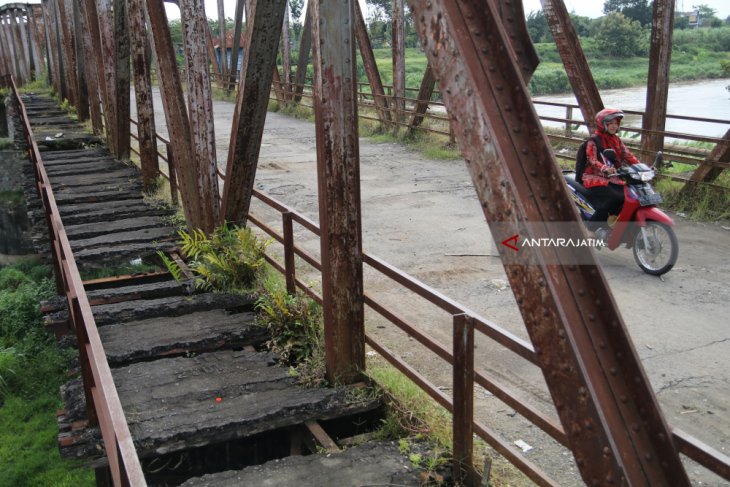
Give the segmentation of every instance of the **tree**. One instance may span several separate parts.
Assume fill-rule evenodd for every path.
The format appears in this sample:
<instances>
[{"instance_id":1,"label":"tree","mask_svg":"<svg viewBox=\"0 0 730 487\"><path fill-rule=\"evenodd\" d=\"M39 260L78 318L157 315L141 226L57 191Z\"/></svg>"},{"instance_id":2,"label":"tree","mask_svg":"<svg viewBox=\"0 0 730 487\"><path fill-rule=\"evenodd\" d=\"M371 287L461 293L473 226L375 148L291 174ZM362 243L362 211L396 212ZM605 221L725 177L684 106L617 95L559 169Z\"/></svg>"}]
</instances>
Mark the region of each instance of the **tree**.
<instances>
[{"instance_id":1,"label":"tree","mask_svg":"<svg viewBox=\"0 0 730 487\"><path fill-rule=\"evenodd\" d=\"M538 12L532 11L527 15L527 28L533 43L552 42L553 38L548 25L547 20L542 10L536 11Z\"/></svg>"},{"instance_id":2,"label":"tree","mask_svg":"<svg viewBox=\"0 0 730 487\"><path fill-rule=\"evenodd\" d=\"M604 0L603 14L620 13L632 20L638 21L643 26L651 25L653 12L649 0Z\"/></svg>"},{"instance_id":3,"label":"tree","mask_svg":"<svg viewBox=\"0 0 730 487\"><path fill-rule=\"evenodd\" d=\"M604 54L614 57L629 57L639 55L646 52L646 47L643 38L643 31L639 22L628 18L620 13L613 12L603 17L600 21L598 25L595 38L599 47Z\"/></svg>"}]
</instances>

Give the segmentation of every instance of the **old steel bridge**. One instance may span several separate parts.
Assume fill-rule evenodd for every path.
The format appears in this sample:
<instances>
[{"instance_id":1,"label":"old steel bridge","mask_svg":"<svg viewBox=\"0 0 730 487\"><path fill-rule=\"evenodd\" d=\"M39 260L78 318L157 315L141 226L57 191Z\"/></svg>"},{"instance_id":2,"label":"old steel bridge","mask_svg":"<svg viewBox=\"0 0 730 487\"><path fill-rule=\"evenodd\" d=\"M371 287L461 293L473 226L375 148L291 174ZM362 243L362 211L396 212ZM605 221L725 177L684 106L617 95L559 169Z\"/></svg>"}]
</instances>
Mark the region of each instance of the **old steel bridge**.
<instances>
[{"instance_id":1,"label":"old steel bridge","mask_svg":"<svg viewBox=\"0 0 730 487\"><path fill-rule=\"evenodd\" d=\"M214 61L213 42L201 1L180 0L186 69L179 71L162 0L44 0L42 4L11 4L0 7L0 66L8 86L30 82L45 72L59 97L68 100L118 160L129 160L132 138L137 139L143 184L148 187L161 173L170 179L175 197L179 194L188 226L209 233L222 222L257 224L283 245L284 262L270 261L286 275L288 290L302 289L323 304L327 375L345 385L360 380L367 343L454 415L453 451L457 476L472 486L480 482L471 460L474 434L485 440L539 485L555 485L543 472L473 416L474 384L484 387L572 451L584 482L589 485L691 485L681 457L688 457L730 481L730 460L722 453L667 424L600 269L589 250L580 258L594 265L548 265L561 257L544 248L531 248L504 268L530 336L528 344L362 250L358 135L356 122L359 97L355 71L357 47L369 78L369 100L380 122L412 129L420 124L437 81L453 134L462 150L478 197L495 239L531 232L526 222L575 221L576 214L560 181L560 172L525 85L539 61L527 34L521 3L508 0L408 1L429 65L415 101L406 97L403 40L404 0L393 0L394 84L386 96L357 1L322 0L308 5L300 53L312 53L314 76L310 94L316 116L319 225L253 188L268 100L272 90L277 99L298 102L303 98L307 55L301 55L294 71L289 50L287 1L237 1L233 41L242 39L245 55L240 73ZM14 91L29 156L36 168L37 186L47 217L60 292L66 297L69 321L80 345L87 416L103 433L108 469L115 485L145 485L144 473L128 424L53 192L25 100ZM536 411L474 367L474 333L483 334L541 368L555 405L557 420ZM369 297L363 286L363 266L377 270L453 315L454 347L450 351ZM674 1L654 1L648 97L641 130L641 152L652 153L663 146ZM453 366L453 396L447 395L364 330L364 307L372 307ZM543 7L585 121L604 106L562 0L543 0ZM216 165L211 85L238 89L227 163L222 173ZM699 166L687 184L711 183L730 162L729 132L694 162ZM158 153L151 93L151 65L154 59L169 135L163 157ZM282 212L283 229L281 236L249 213L252 197ZM318 260L295 245L291 229L293 221L320 236L321 256ZM294 273L295 254L321 272L321 292L310 289ZM136 135L130 133L130 86L133 82L137 110ZM281 38L282 70L276 65ZM247 28L241 37L244 10Z\"/></svg>"}]
</instances>

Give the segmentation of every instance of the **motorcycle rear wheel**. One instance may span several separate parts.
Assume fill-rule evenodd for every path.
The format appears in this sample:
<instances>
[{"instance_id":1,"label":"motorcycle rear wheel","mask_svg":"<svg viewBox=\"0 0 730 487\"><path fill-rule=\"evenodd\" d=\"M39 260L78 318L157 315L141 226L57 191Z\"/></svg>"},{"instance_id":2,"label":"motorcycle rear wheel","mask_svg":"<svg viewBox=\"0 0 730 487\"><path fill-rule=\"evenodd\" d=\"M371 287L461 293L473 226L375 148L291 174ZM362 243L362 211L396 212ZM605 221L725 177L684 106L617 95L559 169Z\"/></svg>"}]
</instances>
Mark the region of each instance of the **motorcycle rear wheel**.
<instances>
[{"instance_id":1,"label":"motorcycle rear wheel","mask_svg":"<svg viewBox=\"0 0 730 487\"><path fill-rule=\"evenodd\" d=\"M663 223L652 221L647 221L643 234L640 228L636 234L633 246L633 255L638 266L646 273L659 276L671 270L678 258L678 240L675 233L671 227ZM644 233L647 237L645 242Z\"/></svg>"}]
</instances>

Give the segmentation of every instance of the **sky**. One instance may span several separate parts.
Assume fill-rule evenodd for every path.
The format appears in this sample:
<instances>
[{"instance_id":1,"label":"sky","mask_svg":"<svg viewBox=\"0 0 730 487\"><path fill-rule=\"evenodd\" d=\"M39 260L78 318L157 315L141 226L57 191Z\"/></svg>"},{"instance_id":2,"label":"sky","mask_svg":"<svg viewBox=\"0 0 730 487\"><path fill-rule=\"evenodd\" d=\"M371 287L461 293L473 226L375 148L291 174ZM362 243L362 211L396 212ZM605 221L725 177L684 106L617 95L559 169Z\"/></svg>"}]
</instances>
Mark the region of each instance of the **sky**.
<instances>
[{"instance_id":1,"label":"sky","mask_svg":"<svg viewBox=\"0 0 730 487\"><path fill-rule=\"evenodd\" d=\"M677 0L675 11L692 11L694 5L704 4L716 11L716 16L723 20L730 16L730 0ZM603 16L603 0L564 0L568 11L583 16L593 18ZM541 10L541 4L540 0L522 0L525 13L528 14L532 11ZM217 18L217 0L205 0L205 7L207 16L213 18ZM224 0L225 15L232 18L235 12L235 0ZM179 18L179 10L174 6L168 6L168 18ZM364 9L365 4L364 0L359 0ZM0 3L8 3L7 0L0 0Z\"/></svg>"},{"instance_id":2,"label":"sky","mask_svg":"<svg viewBox=\"0 0 730 487\"><path fill-rule=\"evenodd\" d=\"M692 11L694 5L703 4L708 6L716 11L716 16L723 20L730 16L730 0L677 0L676 11ZM579 15L593 18L602 16L603 0L564 0L568 11ZM528 14L532 11L536 11L541 9L541 5L540 0L522 0L525 13ZM207 16L211 18L217 18L217 0L205 0L205 7ZM233 18L235 11L235 6L236 0L224 0L225 16ZM168 18L178 18L180 17L178 8L173 5L166 3ZM15 3L16 0L0 0L0 5L11 3ZM364 10L365 0L359 0Z\"/></svg>"}]
</instances>

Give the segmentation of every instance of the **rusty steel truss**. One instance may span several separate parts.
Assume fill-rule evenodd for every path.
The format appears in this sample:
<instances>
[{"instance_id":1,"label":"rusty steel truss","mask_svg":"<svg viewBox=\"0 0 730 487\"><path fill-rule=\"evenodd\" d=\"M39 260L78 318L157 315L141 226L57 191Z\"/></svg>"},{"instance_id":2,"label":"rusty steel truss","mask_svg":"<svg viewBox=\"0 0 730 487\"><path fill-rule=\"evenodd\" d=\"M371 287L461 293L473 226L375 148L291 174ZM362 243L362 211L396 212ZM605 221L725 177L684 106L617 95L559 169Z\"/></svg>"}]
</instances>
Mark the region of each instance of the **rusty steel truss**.
<instances>
[{"instance_id":1,"label":"rusty steel truss","mask_svg":"<svg viewBox=\"0 0 730 487\"><path fill-rule=\"evenodd\" d=\"M348 0L308 2L298 63L293 74L288 39L288 4L285 0L237 1L232 51L237 54L244 10L247 15L242 69L214 62L212 37L201 0L179 0L185 63L181 76L162 0L43 0L42 5L12 4L0 7L0 70L24 84L46 73L58 96L76 105L80 119L90 119L118 159L130 158L130 84L134 82L140 160L145 185L151 185L160 172L151 94L151 66L154 59L170 139L166 145L170 182L177 181L188 226L210 232L222 222L247 223L252 197L260 197L253 187L272 82L279 100L299 101L310 51L314 71L313 94L316 122L320 227L305 223L320 236L322 284L327 372L332 381L355 382L365 366L365 340L428 391L428 383L364 333L364 306L378 307L363 290L363 264L367 263L452 311L454 318L454 354L434 344L428 346L454 366L454 398L429 392L455 415L454 455L457 475L469 486L480 482L471 462L473 433L491 439L491 433L473 418L473 383L492 385L474 369L474 330L481 330L541 367L560 420L560 426L526 408L529 418L571 449L587 485L677 486L690 485L679 451L730 479L727 457L668 427L602 272L590 250L577 247L583 266L549 264L576 260L549 248L528 247L504 267L529 333L531 345L516 341L434 293L429 293L380 261L362 254L356 56L358 46L379 118L385 125L417 127L437 82L486 218L497 242L514 234L528 235L542 223L578 220L525 85L539 62L526 30L521 2L506 0L406 0L429 64L411 121L405 118L404 0L393 0L393 96L386 99L358 1ZM645 141L647 151L660 147L664 120L674 1L655 0L650 78L657 89L649 91L644 127L652 133ZM603 106L562 0L543 0L544 11L586 122ZM220 195L210 86L217 81L223 89L238 88L223 189ZM286 210L284 222L288 288L294 291L292 212ZM86 320L83 337L96 356L93 320L87 312L82 291L74 291L80 300L71 303ZM553 485L504 445L497 447L541 485ZM139 471L124 472L127 460L113 463L114 477L120 484L139 482ZM105 418L94 409L109 402L116 409L116 394L101 400L95 388L90 418ZM730 150L725 144L712 157L725 162ZM277 67L277 54L283 36L283 71ZM221 22L220 43L225 46L227 33ZM543 225L544 236L550 237L554 227ZM79 284L69 276L65 288ZM218 19L226 18L219 0ZM29 139L33 159L40 158ZM712 178L707 170L696 178ZM518 402L505 392L503 400Z\"/></svg>"}]
</instances>

